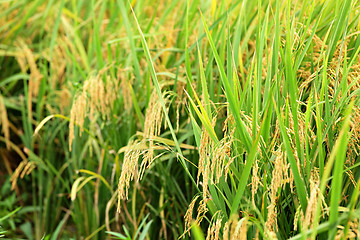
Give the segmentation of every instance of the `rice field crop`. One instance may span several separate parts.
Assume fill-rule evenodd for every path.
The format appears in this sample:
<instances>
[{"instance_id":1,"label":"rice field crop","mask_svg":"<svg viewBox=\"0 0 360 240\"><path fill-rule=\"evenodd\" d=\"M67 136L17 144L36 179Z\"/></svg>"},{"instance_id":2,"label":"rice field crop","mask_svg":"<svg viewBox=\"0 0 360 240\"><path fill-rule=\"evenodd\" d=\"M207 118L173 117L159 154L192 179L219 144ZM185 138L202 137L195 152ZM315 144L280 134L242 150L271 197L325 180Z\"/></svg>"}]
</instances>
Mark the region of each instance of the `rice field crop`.
<instances>
[{"instance_id":1,"label":"rice field crop","mask_svg":"<svg viewBox=\"0 0 360 240\"><path fill-rule=\"evenodd\" d=\"M1 0L0 8L0 238L15 239L176 239L216 240L221 239L360 239L360 201L360 2L356 0L203 0L128 0Z\"/></svg>"}]
</instances>

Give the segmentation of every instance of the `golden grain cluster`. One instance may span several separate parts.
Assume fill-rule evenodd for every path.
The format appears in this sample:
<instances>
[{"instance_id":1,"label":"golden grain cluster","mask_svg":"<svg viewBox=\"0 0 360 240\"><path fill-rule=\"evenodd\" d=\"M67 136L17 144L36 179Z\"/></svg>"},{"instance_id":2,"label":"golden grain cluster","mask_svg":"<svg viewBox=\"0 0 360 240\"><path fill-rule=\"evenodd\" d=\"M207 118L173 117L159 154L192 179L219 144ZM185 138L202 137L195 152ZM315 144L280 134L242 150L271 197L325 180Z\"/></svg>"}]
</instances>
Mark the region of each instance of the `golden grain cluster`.
<instances>
[{"instance_id":1,"label":"golden grain cluster","mask_svg":"<svg viewBox=\"0 0 360 240\"><path fill-rule=\"evenodd\" d=\"M117 82L113 81L109 76L103 74L106 69L94 76L92 76L84 82L84 85L82 90L75 98L73 102L70 115L69 134L69 148L71 152L72 143L75 136L74 130L75 125L78 125L80 129L79 131L80 137L82 133L85 120L88 117L90 120L95 117L96 114L100 114L104 119L111 114L112 107L114 102L118 95L117 94L119 88Z\"/></svg>"}]
</instances>

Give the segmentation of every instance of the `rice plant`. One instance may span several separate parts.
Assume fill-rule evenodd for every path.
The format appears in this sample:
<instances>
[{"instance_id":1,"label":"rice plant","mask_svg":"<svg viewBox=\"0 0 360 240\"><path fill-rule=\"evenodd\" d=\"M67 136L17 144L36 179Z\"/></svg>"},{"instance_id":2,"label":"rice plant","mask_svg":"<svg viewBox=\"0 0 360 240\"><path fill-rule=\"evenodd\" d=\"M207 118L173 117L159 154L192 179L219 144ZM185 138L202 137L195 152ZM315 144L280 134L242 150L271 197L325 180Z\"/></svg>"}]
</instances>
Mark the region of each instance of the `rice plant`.
<instances>
[{"instance_id":1,"label":"rice plant","mask_svg":"<svg viewBox=\"0 0 360 240\"><path fill-rule=\"evenodd\" d=\"M273 0L208 0L204 1L124 0L59 0L7 0L0 2L0 123L1 127L0 144L0 191L0 237L36 239L351 239L359 238L360 116L360 2L356 0L301 0L295 1Z\"/></svg>"}]
</instances>

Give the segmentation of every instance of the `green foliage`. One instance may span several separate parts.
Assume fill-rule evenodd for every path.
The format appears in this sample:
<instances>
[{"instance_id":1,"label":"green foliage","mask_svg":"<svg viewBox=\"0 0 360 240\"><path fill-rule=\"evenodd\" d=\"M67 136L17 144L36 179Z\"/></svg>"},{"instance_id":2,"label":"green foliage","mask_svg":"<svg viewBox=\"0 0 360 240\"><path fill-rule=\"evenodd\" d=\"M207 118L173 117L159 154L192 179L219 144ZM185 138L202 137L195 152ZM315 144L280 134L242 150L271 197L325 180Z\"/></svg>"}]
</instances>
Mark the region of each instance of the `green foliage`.
<instances>
[{"instance_id":1,"label":"green foliage","mask_svg":"<svg viewBox=\"0 0 360 240\"><path fill-rule=\"evenodd\" d=\"M254 239L327 239L359 237L359 218L360 102L360 72L359 1L352 0L298 1L218 1L108 0L18 1L0 1L0 172L1 176L0 215L0 237L39 239L176 239L181 236L187 239L225 239L229 237Z\"/></svg>"}]
</instances>

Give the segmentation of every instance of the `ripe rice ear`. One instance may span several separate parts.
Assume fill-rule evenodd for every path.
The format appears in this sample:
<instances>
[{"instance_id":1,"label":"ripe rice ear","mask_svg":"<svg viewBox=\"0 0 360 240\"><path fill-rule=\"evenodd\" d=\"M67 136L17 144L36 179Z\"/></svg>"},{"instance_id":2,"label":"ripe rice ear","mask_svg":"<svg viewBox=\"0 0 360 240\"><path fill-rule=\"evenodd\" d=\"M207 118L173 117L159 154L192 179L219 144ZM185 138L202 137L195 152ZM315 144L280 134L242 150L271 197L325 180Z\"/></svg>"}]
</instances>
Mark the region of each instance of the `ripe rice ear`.
<instances>
[{"instance_id":1,"label":"ripe rice ear","mask_svg":"<svg viewBox=\"0 0 360 240\"><path fill-rule=\"evenodd\" d=\"M9 150L10 150L10 130L8 117L6 108L4 100L2 95L0 93L0 125L2 125L2 131L4 135L5 139L6 148Z\"/></svg>"}]
</instances>

